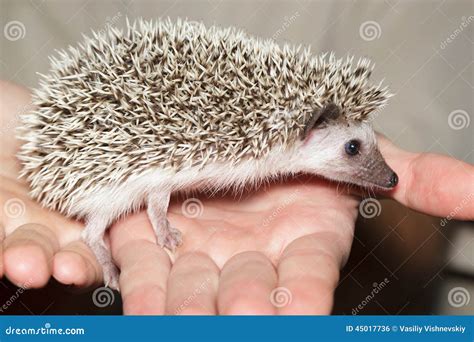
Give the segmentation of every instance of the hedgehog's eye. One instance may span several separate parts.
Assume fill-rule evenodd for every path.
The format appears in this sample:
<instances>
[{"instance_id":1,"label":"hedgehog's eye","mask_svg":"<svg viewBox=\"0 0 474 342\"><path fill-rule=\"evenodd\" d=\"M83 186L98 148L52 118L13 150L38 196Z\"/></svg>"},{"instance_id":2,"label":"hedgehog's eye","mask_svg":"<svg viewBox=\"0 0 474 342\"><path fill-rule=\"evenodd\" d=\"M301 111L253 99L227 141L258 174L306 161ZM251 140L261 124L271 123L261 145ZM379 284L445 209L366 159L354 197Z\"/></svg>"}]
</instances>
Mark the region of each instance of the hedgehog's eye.
<instances>
[{"instance_id":1,"label":"hedgehog's eye","mask_svg":"<svg viewBox=\"0 0 474 342\"><path fill-rule=\"evenodd\" d=\"M357 140L351 140L345 144L345 150L348 155L353 156L359 153L360 146L360 142Z\"/></svg>"}]
</instances>

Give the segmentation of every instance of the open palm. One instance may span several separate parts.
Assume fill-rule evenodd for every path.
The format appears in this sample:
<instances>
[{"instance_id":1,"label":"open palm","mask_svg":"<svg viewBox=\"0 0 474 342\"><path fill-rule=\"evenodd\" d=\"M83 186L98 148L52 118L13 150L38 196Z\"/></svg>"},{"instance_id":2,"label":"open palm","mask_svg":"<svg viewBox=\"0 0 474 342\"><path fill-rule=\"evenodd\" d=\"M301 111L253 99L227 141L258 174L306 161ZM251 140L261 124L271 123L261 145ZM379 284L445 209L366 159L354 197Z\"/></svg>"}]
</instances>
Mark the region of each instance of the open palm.
<instances>
[{"instance_id":1,"label":"open palm","mask_svg":"<svg viewBox=\"0 0 474 342\"><path fill-rule=\"evenodd\" d=\"M349 255L359 200L344 188L322 180L302 176L297 178L270 185L257 191L245 192L239 200L230 195L207 198L201 195L177 200L170 206L168 217L172 225L184 233L184 243L175 253L171 254L157 246L150 224L144 212L134 214L116 223L110 230L110 242L114 258L121 270L120 285L125 313L167 314L291 314L330 313L340 270ZM83 225L41 208L38 204L28 199L26 185L17 180L19 166L14 157L18 145L10 129L2 133L0 200L3 209L0 223L0 237L3 241L0 257L0 275L4 273L16 285L28 287L42 287L52 275L60 282L85 287L97 284L102 280L101 270L90 250L79 238ZM415 154L400 150L380 136L380 147L388 162L401 178L397 189L385 194L414 209L434 215L445 216L474 190L474 167L447 157L429 154ZM1 82L1 104L0 113L4 126L18 115L29 101L29 94L22 88ZM474 204L471 200L456 213L456 219L474 219Z\"/></svg>"},{"instance_id":2,"label":"open palm","mask_svg":"<svg viewBox=\"0 0 474 342\"><path fill-rule=\"evenodd\" d=\"M152 230L145 213L139 213L120 222L112 228L112 246L114 256L122 270L120 283L127 313L139 311L158 313L240 314L245 313L261 314L288 313L321 313L330 311L332 303L332 294L338 279L339 269L349 254L357 211L358 200L350 195L340 194L327 182L302 178L272 185L255 192L247 192L239 200L232 196L205 198L201 196L178 201L172 204L168 215L172 225L184 232L184 243L172 256L175 260L172 267L167 253L156 247Z\"/></svg>"}]
</instances>

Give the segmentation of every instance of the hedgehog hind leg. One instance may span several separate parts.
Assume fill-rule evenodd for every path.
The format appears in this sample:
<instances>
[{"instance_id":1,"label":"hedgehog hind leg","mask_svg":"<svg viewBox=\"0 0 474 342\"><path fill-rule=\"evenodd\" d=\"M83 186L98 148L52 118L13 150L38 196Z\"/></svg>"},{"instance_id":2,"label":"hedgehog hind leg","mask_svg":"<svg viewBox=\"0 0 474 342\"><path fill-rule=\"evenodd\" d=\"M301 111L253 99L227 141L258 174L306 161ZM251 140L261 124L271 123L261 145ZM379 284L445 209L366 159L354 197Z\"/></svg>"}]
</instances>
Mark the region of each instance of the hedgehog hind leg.
<instances>
[{"instance_id":1,"label":"hedgehog hind leg","mask_svg":"<svg viewBox=\"0 0 474 342\"><path fill-rule=\"evenodd\" d=\"M82 239L87 244L94 254L102 268L103 272L103 278L105 285L113 289L118 290L119 288L119 272L117 267L113 261L110 249L106 244L104 240L104 236L108 226L108 222L100 219L88 220L85 228L82 233Z\"/></svg>"},{"instance_id":2,"label":"hedgehog hind leg","mask_svg":"<svg viewBox=\"0 0 474 342\"><path fill-rule=\"evenodd\" d=\"M147 211L148 217L151 223L158 243L161 247L166 248L173 252L178 247L182 244L182 233L177 229L171 226L167 218L167 213L170 197L170 193L154 192L148 196L147 205Z\"/></svg>"}]
</instances>

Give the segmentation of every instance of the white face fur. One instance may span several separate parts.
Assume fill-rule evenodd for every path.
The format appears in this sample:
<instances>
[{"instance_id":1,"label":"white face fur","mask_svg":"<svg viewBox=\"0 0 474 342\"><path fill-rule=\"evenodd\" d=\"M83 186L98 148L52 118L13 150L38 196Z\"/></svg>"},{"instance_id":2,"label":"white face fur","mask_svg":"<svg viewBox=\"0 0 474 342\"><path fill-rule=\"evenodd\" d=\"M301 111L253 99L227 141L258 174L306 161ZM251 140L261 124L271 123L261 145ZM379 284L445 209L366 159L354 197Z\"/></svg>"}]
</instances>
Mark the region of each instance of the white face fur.
<instances>
[{"instance_id":1,"label":"white face fur","mask_svg":"<svg viewBox=\"0 0 474 342\"><path fill-rule=\"evenodd\" d=\"M384 160L378 149L375 134L371 125L364 122L351 122L336 120L312 129L305 138L299 150L300 155L301 169L306 172L317 174L326 178L338 181L350 183L366 187L375 187L389 189L394 187L398 180L397 176Z\"/></svg>"}]
</instances>

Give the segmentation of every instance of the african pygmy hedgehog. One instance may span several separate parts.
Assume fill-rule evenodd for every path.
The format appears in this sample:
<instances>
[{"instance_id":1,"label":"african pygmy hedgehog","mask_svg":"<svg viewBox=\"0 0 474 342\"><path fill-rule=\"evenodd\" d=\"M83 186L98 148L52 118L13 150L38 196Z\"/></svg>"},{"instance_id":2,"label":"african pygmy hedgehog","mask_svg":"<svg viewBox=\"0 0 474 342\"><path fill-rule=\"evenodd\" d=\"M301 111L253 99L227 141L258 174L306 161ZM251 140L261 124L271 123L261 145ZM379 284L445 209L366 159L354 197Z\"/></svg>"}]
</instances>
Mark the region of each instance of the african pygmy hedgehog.
<instances>
[{"instance_id":1,"label":"african pygmy hedgehog","mask_svg":"<svg viewBox=\"0 0 474 342\"><path fill-rule=\"evenodd\" d=\"M126 32L110 28L59 54L59 58L51 58L52 68L50 74L42 77L39 89L34 91L34 111L23 116L19 138L25 141L18 156L23 166L21 174L31 185L31 196L48 208L59 211L68 216L85 219L83 237L103 266L105 283L114 288L118 287L117 271L103 238L108 226L120 217L145 205L159 245L172 250L180 244L181 236L178 230L170 226L166 217L170 194L177 191L206 188L240 187L278 175L306 172L357 185L390 189L397 185L397 176L385 162L377 147L374 131L368 121L372 113L384 105L389 95L386 88L368 84L372 68L367 60L337 59L332 55L312 56L309 50L285 45L281 47L272 41L253 38L234 28L222 29L184 20L168 21L139 21L127 25Z\"/></svg>"}]
</instances>

